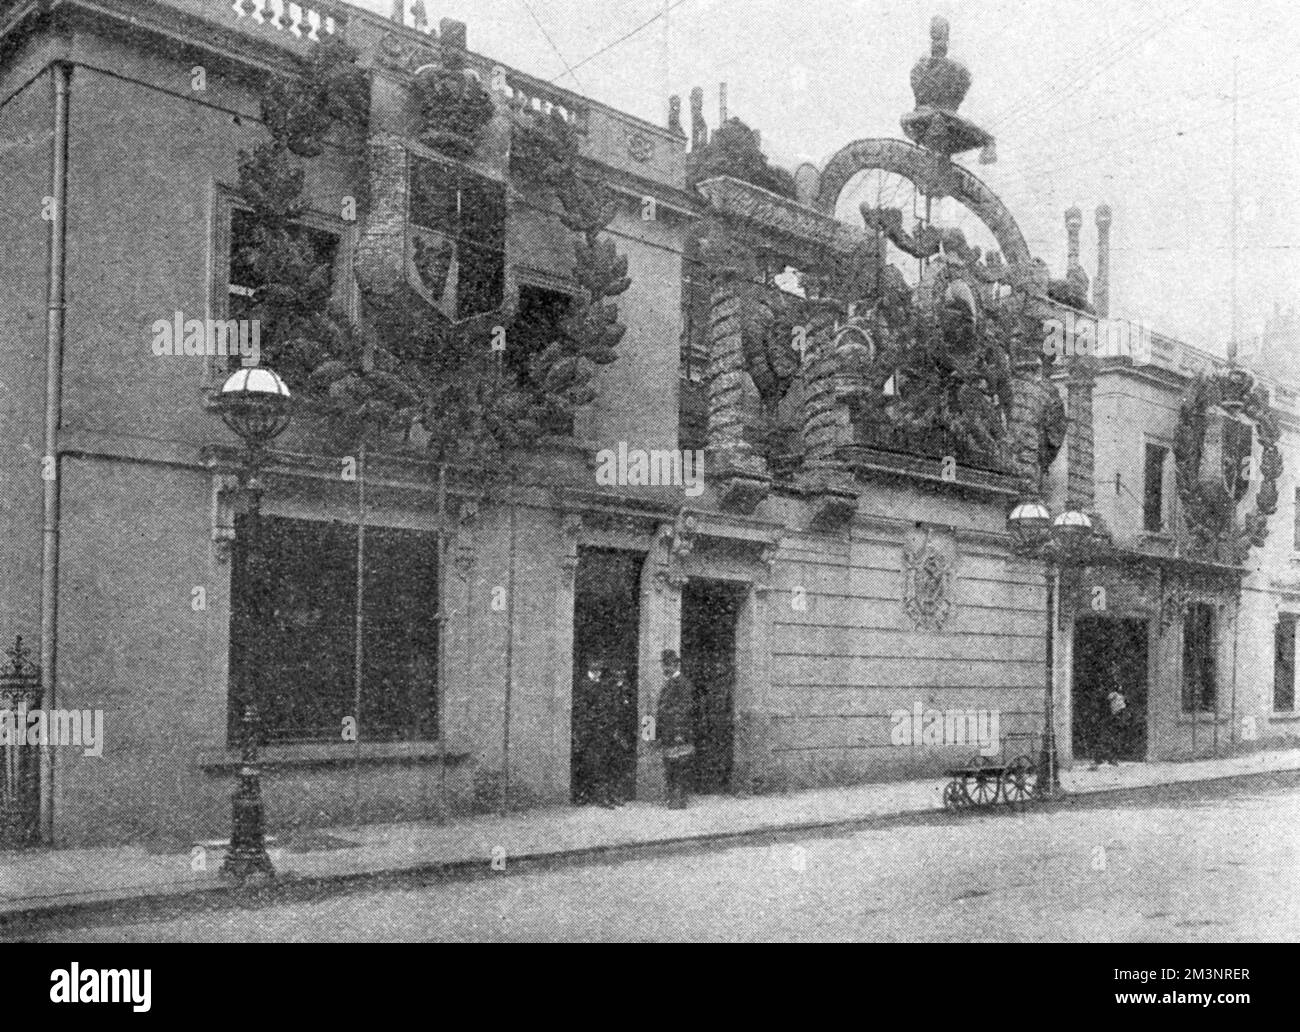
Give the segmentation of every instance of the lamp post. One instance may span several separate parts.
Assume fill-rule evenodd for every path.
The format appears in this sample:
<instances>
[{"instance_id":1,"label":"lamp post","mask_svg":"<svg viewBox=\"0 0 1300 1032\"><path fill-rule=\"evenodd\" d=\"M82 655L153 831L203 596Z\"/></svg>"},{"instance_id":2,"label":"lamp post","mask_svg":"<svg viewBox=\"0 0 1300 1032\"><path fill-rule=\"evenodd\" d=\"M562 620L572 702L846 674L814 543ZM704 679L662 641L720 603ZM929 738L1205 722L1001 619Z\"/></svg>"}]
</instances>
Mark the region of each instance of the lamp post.
<instances>
[{"instance_id":1,"label":"lamp post","mask_svg":"<svg viewBox=\"0 0 1300 1032\"><path fill-rule=\"evenodd\" d=\"M246 548L248 556L256 558L260 537L260 509L262 486L257 476L265 462L267 446L287 428L290 420L290 392L280 377L267 367L240 368L226 380L215 405L227 426L241 438L245 447L244 462L239 475L240 487L247 492ZM241 720L241 760L238 786L232 797L232 829L230 847L221 867L222 873L242 881L253 874L275 875L274 868L264 845L264 816L257 751L258 720L255 702L261 698L262 656L245 654L239 673L241 692L245 705ZM260 610L263 597L258 593L253 605Z\"/></svg>"},{"instance_id":2,"label":"lamp post","mask_svg":"<svg viewBox=\"0 0 1300 1032\"><path fill-rule=\"evenodd\" d=\"M1044 560L1046 581L1046 656L1045 660L1046 688L1044 711L1045 728L1039 762L1038 795L1048 799L1060 789L1059 768L1056 749L1054 708L1055 680L1054 658L1055 644L1056 607L1060 567L1092 532L1093 522L1085 512L1069 510L1052 519L1051 511L1037 499L1028 499L1017 504L1008 517L1008 524L1022 548Z\"/></svg>"}]
</instances>

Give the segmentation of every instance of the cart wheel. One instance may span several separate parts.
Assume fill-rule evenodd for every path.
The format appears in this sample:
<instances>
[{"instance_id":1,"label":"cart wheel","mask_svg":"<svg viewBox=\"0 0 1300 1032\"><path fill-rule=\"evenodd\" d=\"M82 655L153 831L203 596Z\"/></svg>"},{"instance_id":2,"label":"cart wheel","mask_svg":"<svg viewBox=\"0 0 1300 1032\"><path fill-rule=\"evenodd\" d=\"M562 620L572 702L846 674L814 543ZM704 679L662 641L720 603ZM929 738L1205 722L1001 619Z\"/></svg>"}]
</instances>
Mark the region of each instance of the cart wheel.
<instances>
[{"instance_id":1,"label":"cart wheel","mask_svg":"<svg viewBox=\"0 0 1300 1032\"><path fill-rule=\"evenodd\" d=\"M1036 793L1037 785L1037 774L1035 764L1026 756L1020 756L1011 761L1005 769L1001 779L1001 787L1004 800L1010 804L1023 804Z\"/></svg>"},{"instance_id":2,"label":"cart wheel","mask_svg":"<svg viewBox=\"0 0 1300 1032\"><path fill-rule=\"evenodd\" d=\"M945 809L955 811L964 807L966 803L960 783L956 781L950 781L945 787L943 793L943 805Z\"/></svg>"},{"instance_id":3,"label":"cart wheel","mask_svg":"<svg viewBox=\"0 0 1300 1032\"><path fill-rule=\"evenodd\" d=\"M980 806L991 806L996 802L999 792L999 779L996 771L984 770L977 770L963 777L962 790L964 795L971 805Z\"/></svg>"}]
</instances>

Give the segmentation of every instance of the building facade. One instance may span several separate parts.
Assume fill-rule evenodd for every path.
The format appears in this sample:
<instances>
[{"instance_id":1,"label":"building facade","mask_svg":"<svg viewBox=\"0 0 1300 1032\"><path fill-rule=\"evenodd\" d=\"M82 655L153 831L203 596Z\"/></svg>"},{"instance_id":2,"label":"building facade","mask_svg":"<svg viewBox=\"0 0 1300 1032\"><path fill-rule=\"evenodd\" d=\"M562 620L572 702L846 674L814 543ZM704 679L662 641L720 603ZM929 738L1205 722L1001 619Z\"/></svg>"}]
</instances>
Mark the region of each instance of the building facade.
<instances>
[{"instance_id":1,"label":"building facade","mask_svg":"<svg viewBox=\"0 0 1300 1032\"><path fill-rule=\"evenodd\" d=\"M1105 319L1106 269L1090 294L1073 246L1066 280L1051 281L999 199L953 156L993 142L957 113L966 90L938 23L901 140L855 140L819 168L771 169L747 126L724 115L710 134L698 94L659 127L500 65L468 49L464 25L402 25L342 4L209 0L22 0L1 5L0 166L10 187L0 359L5 481L0 632L22 636L41 664L45 708L104 713L102 750L42 746L40 834L45 842L202 841L225 832L245 703L258 705L270 827L407 819L569 801L583 789L583 668L592 654L625 671L637 704L622 781L644 799L663 789L652 727L662 649L679 649L695 688L700 791L772 791L933 773L972 756L1037 755L1043 738L1047 590L1042 561L1016 549L1005 517L1026 493L1093 514L1110 535L1094 564L1062 571L1055 669L1057 739L1064 762L1083 754L1100 680L1083 656L1102 652L1136 685L1146 717L1135 760L1273 745L1294 732L1294 616L1300 609L1293 534L1296 395L1265 381L1287 459L1279 480L1250 467L1228 487L1238 510L1251 512L1266 479L1281 493L1266 541L1244 557L1192 548L1178 500L1204 472L1172 458L1199 354L1156 336L1148 362L1126 354L1051 354L1047 324ZM212 409L225 377L257 357L307 400L262 470L263 535L250 550L238 443ZM1191 411L1197 457L1225 438L1219 397ZM973 238L931 216L926 197L958 201ZM486 457L456 446L485 427L498 448ZM1250 456L1267 466L1258 430Z\"/></svg>"}]
</instances>

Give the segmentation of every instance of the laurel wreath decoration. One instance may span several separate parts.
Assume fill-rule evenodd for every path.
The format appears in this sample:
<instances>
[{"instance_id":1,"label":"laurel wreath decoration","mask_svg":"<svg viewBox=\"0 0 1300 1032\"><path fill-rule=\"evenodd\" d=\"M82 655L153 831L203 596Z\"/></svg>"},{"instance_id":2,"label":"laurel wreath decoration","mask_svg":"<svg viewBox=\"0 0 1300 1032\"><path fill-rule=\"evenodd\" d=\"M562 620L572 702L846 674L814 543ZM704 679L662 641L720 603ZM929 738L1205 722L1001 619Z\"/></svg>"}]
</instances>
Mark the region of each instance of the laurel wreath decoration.
<instances>
[{"instance_id":1,"label":"laurel wreath decoration","mask_svg":"<svg viewBox=\"0 0 1300 1032\"><path fill-rule=\"evenodd\" d=\"M1251 547L1261 547L1267 538L1267 518L1276 512L1278 501L1277 483L1284 466L1278 443L1280 431L1275 413L1270 408L1265 387L1255 384L1243 370L1233 370L1227 373L1203 374L1192 383L1182 399L1174 445L1177 492L1184 508L1186 527L1196 547L1211 557L1240 565L1246 561ZM1242 414L1254 423L1263 450L1259 468L1260 480L1254 508L1236 525L1236 502L1221 480L1203 481L1200 477L1209 410L1225 403L1240 405Z\"/></svg>"},{"instance_id":2,"label":"laurel wreath decoration","mask_svg":"<svg viewBox=\"0 0 1300 1032\"><path fill-rule=\"evenodd\" d=\"M493 325L503 320L500 310L455 323L428 309L413 291L372 304L362 325L354 325L341 313L327 311L330 276L294 227L305 211L303 167L294 159L319 157L327 135L341 128L340 147L362 156L369 105L369 77L356 65L357 51L338 41L319 44L295 76L272 76L262 94L262 118L272 138L240 156L238 192L253 214L252 241L243 257L255 273L254 314L263 321L264 354L308 407L326 417L325 445L342 447L371 438L417 440L439 457L479 462L502 450L524 445L549 432L566 432L576 409L593 401L595 367L615 361L614 349L626 332L610 299L628 289L627 261L602 234L617 213L617 202L604 186L580 170L576 134L560 119L522 124L519 133L542 148L532 169L525 158L515 174L535 173L559 198L562 222L575 234L575 276L579 289L557 339L532 358L527 379L496 361L489 347ZM444 152L464 158L492 111L490 98L458 62L453 49L443 51L443 64L417 77L412 86L418 136ZM425 278L425 263L417 252L417 272Z\"/></svg>"},{"instance_id":3,"label":"laurel wreath decoration","mask_svg":"<svg viewBox=\"0 0 1300 1032\"><path fill-rule=\"evenodd\" d=\"M510 172L522 181L551 193L560 205L560 220L574 235L574 278L578 287L558 337L531 360L532 379L543 391L545 410L541 418L548 429L561 429L575 410L595 399L594 376L598 366L610 364L618 358L614 350L627 331L612 300L629 289L628 261L604 234L617 214L619 202L611 190L582 170L577 130L555 112L545 115L524 108L513 112Z\"/></svg>"}]
</instances>

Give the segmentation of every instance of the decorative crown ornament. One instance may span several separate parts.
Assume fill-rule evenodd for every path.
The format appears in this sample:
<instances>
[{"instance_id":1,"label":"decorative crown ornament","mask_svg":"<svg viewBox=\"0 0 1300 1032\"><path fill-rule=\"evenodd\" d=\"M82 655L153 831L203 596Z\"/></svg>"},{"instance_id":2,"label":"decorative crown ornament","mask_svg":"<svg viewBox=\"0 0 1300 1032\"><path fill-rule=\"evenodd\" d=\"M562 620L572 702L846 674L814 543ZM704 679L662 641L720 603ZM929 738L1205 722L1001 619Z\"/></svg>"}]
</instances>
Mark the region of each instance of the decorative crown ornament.
<instances>
[{"instance_id":1,"label":"decorative crown ornament","mask_svg":"<svg viewBox=\"0 0 1300 1032\"><path fill-rule=\"evenodd\" d=\"M971 84L971 74L964 65L948 57L949 25L945 18L936 16L931 22L931 53L918 59L911 72L910 80L917 107L928 107L955 113L962 103Z\"/></svg>"},{"instance_id":2,"label":"decorative crown ornament","mask_svg":"<svg viewBox=\"0 0 1300 1032\"><path fill-rule=\"evenodd\" d=\"M917 108L902 118L901 125L906 135L914 142L946 158L976 148L991 148L995 140L990 134L957 114L971 84L971 74L964 65L948 57L949 25L945 18L936 16L931 22L931 53L919 59L912 70L910 79Z\"/></svg>"}]
</instances>

